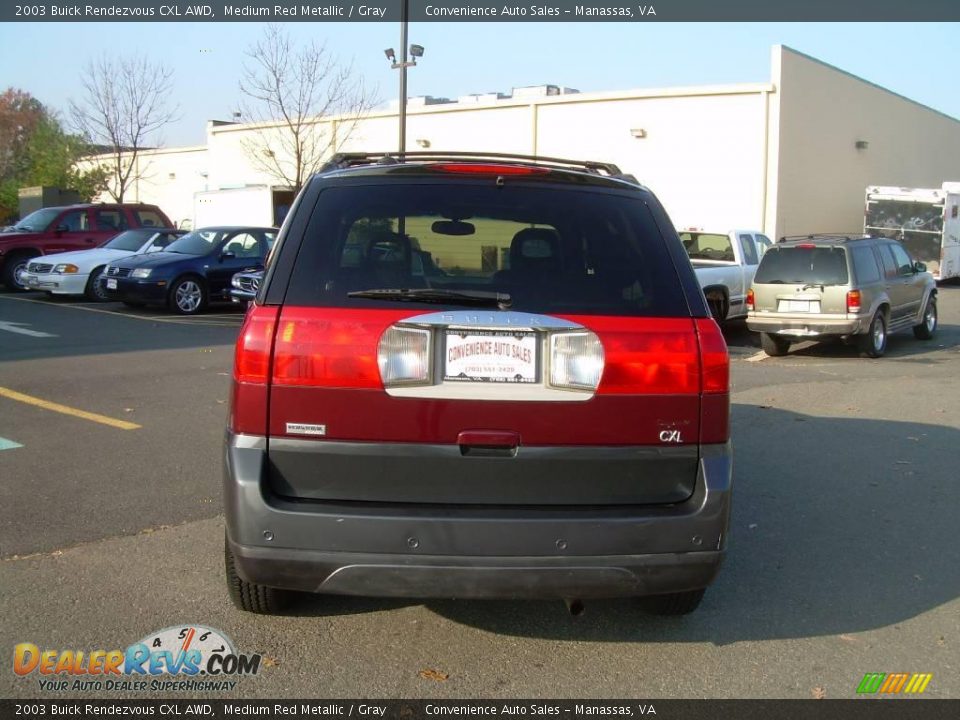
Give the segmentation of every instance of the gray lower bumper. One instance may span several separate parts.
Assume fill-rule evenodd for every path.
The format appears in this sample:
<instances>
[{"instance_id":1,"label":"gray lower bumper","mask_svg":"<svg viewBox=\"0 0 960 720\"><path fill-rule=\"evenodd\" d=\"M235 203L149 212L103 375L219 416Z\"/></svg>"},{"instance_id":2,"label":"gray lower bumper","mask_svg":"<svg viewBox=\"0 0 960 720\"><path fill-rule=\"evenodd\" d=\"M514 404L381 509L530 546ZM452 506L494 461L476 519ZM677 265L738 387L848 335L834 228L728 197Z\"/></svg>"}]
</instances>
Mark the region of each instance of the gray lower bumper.
<instances>
[{"instance_id":1,"label":"gray lower bumper","mask_svg":"<svg viewBox=\"0 0 960 720\"><path fill-rule=\"evenodd\" d=\"M226 446L225 499L228 543L242 578L271 587L327 593L403 597L602 597L656 594L703 588L712 582L722 562L730 510L731 456L730 445L703 446L694 493L686 502L666 506L564 507L474 507L335 502L294 502L271 495L265 482L266 442L263 438L228 435Z\"/></svg>"}]
</instances>

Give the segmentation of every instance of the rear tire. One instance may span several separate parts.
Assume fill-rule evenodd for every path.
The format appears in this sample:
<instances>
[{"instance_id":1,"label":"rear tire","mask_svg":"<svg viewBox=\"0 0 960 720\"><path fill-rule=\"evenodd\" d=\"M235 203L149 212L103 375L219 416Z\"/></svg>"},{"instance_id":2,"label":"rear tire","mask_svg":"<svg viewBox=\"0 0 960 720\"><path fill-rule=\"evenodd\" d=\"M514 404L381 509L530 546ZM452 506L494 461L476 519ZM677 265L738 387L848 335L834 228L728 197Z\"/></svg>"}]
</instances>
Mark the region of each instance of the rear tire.
<instances>
[{"instance_id":1,"label":"rear tire","mask_svg":"<svg viewBox=\"0 0 960 720\"><path fill-rule=\"evenodd\" d=\"M224 556L225 560L225 573L228 592L231 599L236 607L242 610L258 614L276 614L288 606L291 596L289 592L245 581L237 573L233 555L225 538Z\"/></svg>"},{"instance_id":2,"label":"rear tire","mask_svg":"<svg viewBox=\"0 0 960 720\"><path fill-rule=\"evenodd\" d=\"M936 298L931 296L928 301L923 314L923 318L921 324L913 327L913 332L916 338L922 340L929 340L933 338L938 324L938 320Z\"/></svg>"},{"instance_id":3,"label":"rear tire","mask_svg":"<svg viewBox=\"0 0 960 720\"><path fill-rule=\"evenodd\" d=\"M690 614L699 607L705 593L705 589L652 596L641 598L641 606L647 613L664 616L677 616Z\"/></svg>"},{"instance_id":4,"label":"rear tire","mask_svg":"<svg viewBox=\"0 0 960 720\"><path fill-rule=\"evenodd\" d=\"M882 311L878 310L871 321L867 333L858 336L858 340L861 357L872 358L879 358L885 353L887 345L887 328L885 316Z\"/></svg>"},{"instance_id":5,"label":"rear tire","mask_svg":"<svg viewBox=\"0 0 960 720\"><path fill-rule=\"evenodd\" d=\"M786 355L789 350L791 342L774 334L761 332L761 346L763 351L769 356L776 357Z\"/></svg>"},{"instance_id":6,"label":"rear tire","mask_svg":"<svg viewBox=\"0 0 960 720\"><path fill-rule=\"evenodd\" d=\"M182 315L197 315L206 308L208 301L208 294L204 281L193 275L180 278L174 282L170 289L168 297L168 307L174 313Z\"/></svg>"}]
</instances>

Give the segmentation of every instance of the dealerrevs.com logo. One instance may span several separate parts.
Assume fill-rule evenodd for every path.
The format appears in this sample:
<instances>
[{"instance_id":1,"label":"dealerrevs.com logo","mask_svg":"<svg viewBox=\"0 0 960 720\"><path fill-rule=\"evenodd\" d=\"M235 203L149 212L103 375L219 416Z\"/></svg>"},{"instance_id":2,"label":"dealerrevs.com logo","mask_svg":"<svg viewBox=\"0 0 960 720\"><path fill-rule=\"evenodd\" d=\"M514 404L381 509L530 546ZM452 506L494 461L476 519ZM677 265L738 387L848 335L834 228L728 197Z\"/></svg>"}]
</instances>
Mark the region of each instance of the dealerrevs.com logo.
<instances>
[{"instance_id":1,"label":"dealerrevs.com logo","mask_svg":"<svg viewBox=\"0 0 960 720\"><path fill-rule=\"evenodd\" d=\"M14 647L13 668L15 674L24 678L36 677L41 691L192 691L232 691L238 683L237 677L255 675L259 672L262 658L261 654L241 654L236 651L231 640L219 630L199 625L172 626L151 634L122 650L74 650L42 649L34 643L19 643Z\"/></svg>"}]
</instances>

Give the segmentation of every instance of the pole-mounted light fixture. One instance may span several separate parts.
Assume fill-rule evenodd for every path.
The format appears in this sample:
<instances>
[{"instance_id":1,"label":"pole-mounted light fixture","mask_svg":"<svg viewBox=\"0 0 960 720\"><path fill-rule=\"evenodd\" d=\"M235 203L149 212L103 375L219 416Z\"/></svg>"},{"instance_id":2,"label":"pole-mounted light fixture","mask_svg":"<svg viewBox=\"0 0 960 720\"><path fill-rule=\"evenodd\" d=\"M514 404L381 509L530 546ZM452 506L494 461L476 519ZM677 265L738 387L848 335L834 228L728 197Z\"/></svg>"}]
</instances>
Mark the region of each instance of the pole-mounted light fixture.
<instances>
[{"instance_id":1,"label":"pole-mounted light fixture","mask_svg":"<svg viewBox=\"0 0 960 720\"><path fill-rule=\"evenodd\" d=\"M407 72L407 68L417 66L416 59L422 57L424 53L424 47L416 44L407 45L407 37L409 10L409 0L403 0L401 7L401 57L398 62L394 48L388 48L383 51L391 65L391 69L400 69L399 114L399 151L401 158L405 151L406 141ZM408 54L414 59L408 59Z\"/></svg>"}]
</instances>

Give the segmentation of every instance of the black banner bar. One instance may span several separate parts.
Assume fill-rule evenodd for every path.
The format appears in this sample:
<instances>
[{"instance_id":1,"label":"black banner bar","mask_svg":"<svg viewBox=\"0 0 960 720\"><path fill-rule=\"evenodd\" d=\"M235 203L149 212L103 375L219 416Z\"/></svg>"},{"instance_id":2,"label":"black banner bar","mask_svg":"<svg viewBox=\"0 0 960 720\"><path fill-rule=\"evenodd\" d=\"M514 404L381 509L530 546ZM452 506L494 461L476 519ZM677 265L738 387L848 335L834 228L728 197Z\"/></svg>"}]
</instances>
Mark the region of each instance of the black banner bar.
<instances>
[{"instance_id":1,"label":"black banner bar","mask_svg":"<svg viewBox=\"0 0 960 720\"><path fill-rule=\"evenodd\" d=\"M436 720L468 718L648 718L663 720L901 720L954 720L960 716L960 700L938 700L890 698L880 700L862 698L847 700L441 700L190 700L22 700L0 700L0 718L47 718L60 717L83 718L126 717L235 719L240 718L356 718L362 720Z\"/></svg>"},{"instance_id":2,"label":"black banner bar","mask_svg":"<svg viewBox=\"0 0 960 720\"><path fill-rule=\"evenodd\" d=\"M903 21L939 22L960 20L960 2L953 0L799 0L790 3L767 0L605 0L586 2L570 0L537 0L519 4L486 0L410 0L410 22L634 22L701 21L727 22L786 21L880 22ZM0 22L102 22L109 21L220 22L398 22L400 18L400 0L372 0L368 3L349 0L278 0L245 2L157 0L27 0L22 3L3 2L0 6Z\"/></svg>"}]
</instances>

